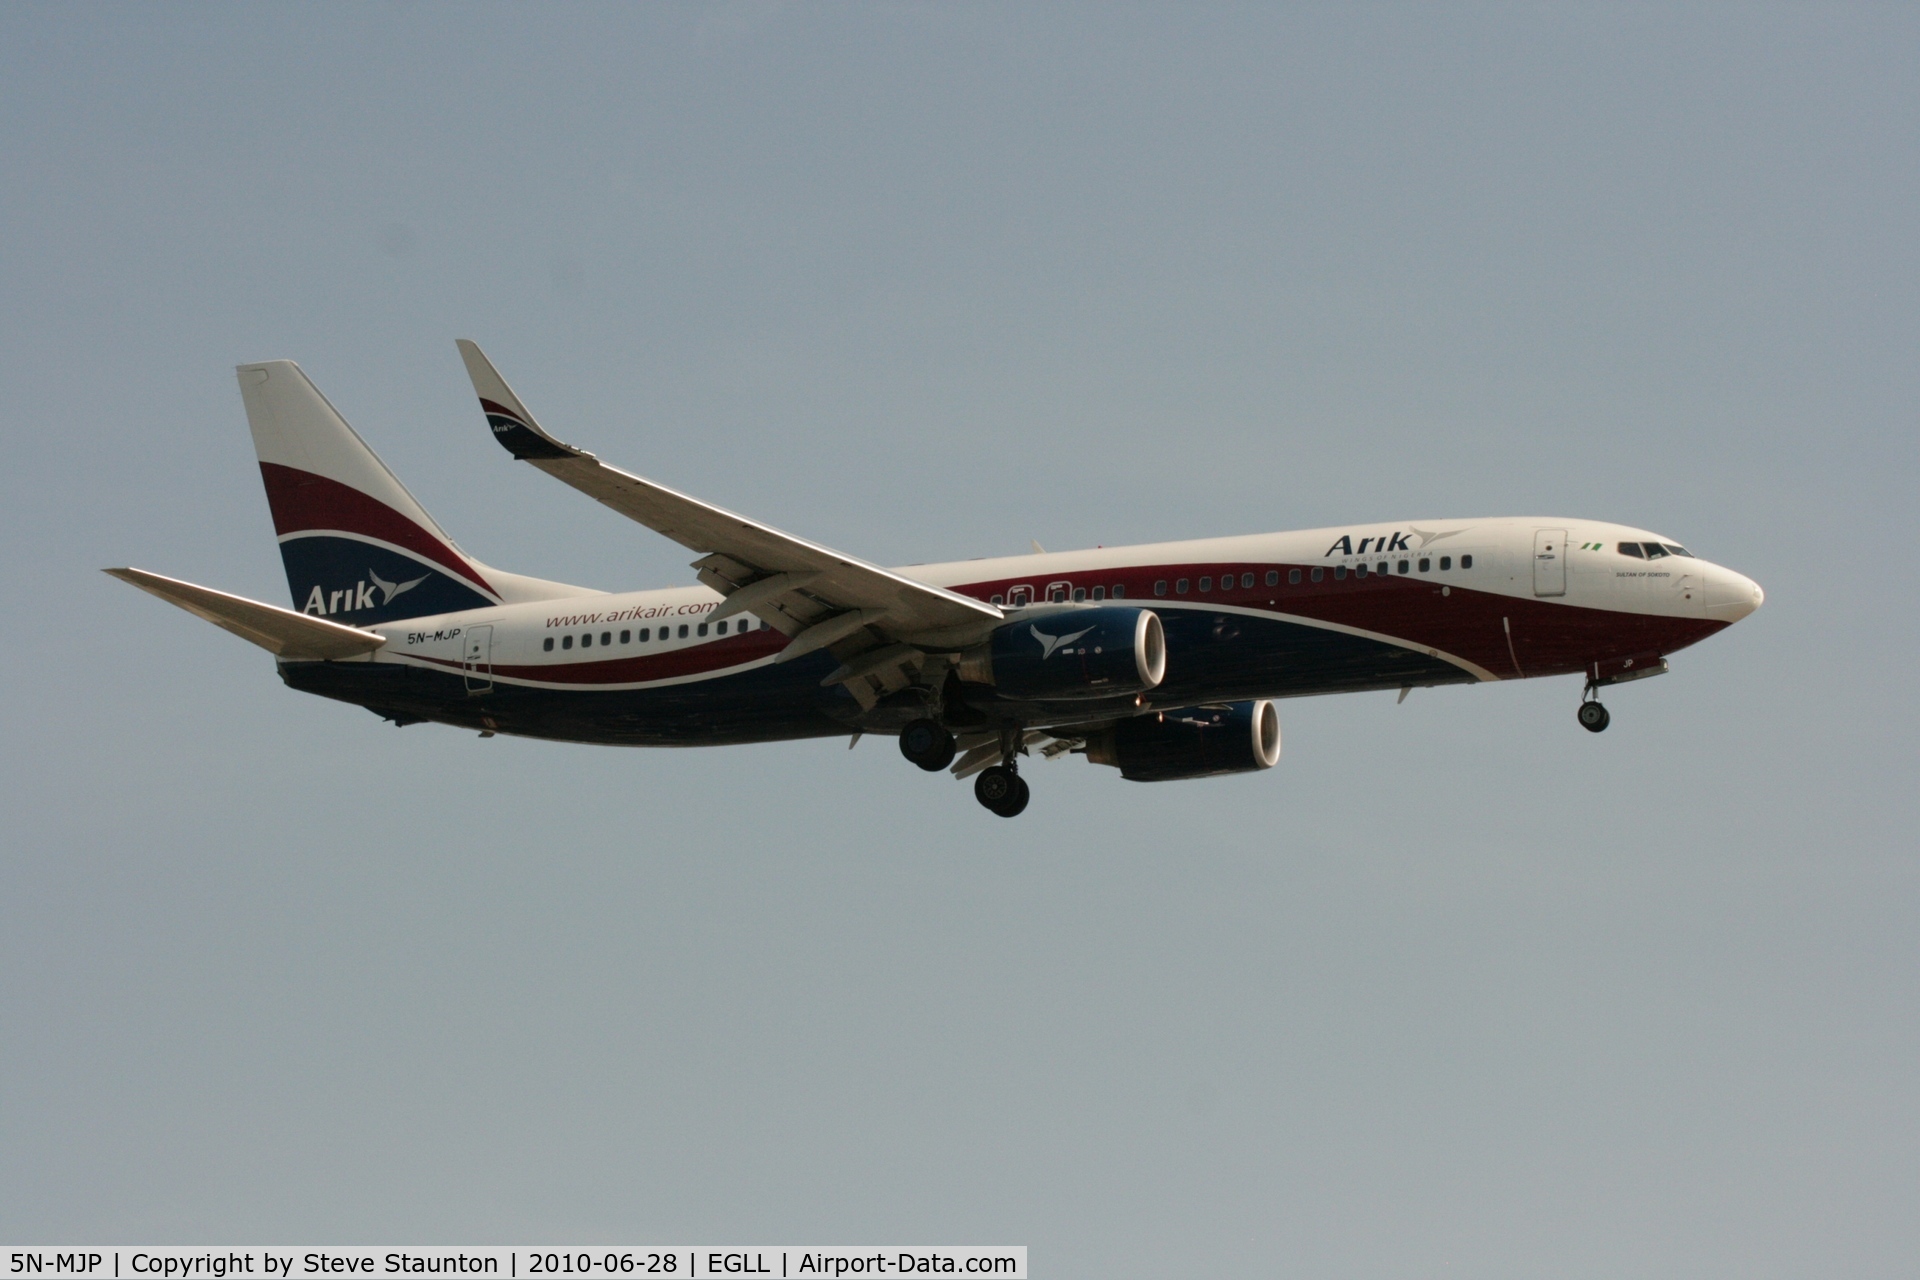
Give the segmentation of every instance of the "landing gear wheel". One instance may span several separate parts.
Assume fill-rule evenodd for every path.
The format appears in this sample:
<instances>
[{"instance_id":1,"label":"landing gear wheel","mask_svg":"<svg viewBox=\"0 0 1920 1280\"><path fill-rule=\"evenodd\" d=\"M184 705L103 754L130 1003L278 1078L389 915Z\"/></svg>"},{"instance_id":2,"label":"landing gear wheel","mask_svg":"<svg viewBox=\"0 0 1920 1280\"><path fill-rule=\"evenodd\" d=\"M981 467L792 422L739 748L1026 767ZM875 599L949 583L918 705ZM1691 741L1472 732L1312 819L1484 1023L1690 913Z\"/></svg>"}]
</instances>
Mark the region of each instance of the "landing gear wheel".
<instances>
[{"instance_id":1,"label":"landing gear wheel","mask_svg":"<svg viewBox=\"0 0 1920 1280\"><path fill-rule=\"evenodd\" d=\"M1017 793L1011 801L996 811L999 816L1010 818L1019 815L1027 808L1030 798L1030 789L1026 781L1016 775Z\"/></svg>"},{"instance_id":2,"label":"landing gear wheel","mask_svg":"<svg viewBox=\"0 0 1920 1280\"><path fill-rule=\"evenodd\" d=\"M1030 789L1012 768L1002 765L989 767L978 775L975 786L976 798L982 806L999 816L1011 818L1024 810L1030 798Z\"/></svg>"},{"instance_id":3,"label":"landing gear wheel","mask_svg":"<svg viewBox=\"0 0 1920 1280\"><path fill-rule=\"evenodd\" d=\"M931 772L946 768L954 759L956 748L954 736L936 721L926 718L912 720L902 729L899 739L899 748L904 757L922 769Z\"/></svg>"},{"instance_id":4,"label":"landing gear wheel","mask_svg":"<svg viewBox=\"0 0 1920 1280\"><path fill-rule=\"evenodd\" d=\"M1586 701L1581 704L1577 712L1577 718L1581 726L1591 732L1596 733L1604 731L1610 723L1610 715L1604 706L1597 701Z\"/></svg>"}]
</instances>

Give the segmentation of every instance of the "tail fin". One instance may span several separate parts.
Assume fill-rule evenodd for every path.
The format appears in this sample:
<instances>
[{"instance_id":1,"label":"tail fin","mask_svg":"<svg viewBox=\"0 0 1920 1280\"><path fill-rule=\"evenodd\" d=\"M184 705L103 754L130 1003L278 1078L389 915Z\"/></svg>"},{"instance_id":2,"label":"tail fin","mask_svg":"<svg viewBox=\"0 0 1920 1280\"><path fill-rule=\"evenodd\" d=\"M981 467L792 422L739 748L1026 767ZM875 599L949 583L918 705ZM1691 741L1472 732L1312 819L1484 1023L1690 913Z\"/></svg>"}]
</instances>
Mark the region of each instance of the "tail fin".
<instances>
[{"instance_id":1,"label":"tail fin","mask_svg":"<svg viewBox=\"0 0 1920 1280\"><path fill-rule=\"evenodd\" d=\"M296 610L307 614L334 617L357 625L483 607L499 603L588 593L583 589L500 573L464 554L292 361L273 361L239 367L237 373Z\"/></svg>"}]
</instances>

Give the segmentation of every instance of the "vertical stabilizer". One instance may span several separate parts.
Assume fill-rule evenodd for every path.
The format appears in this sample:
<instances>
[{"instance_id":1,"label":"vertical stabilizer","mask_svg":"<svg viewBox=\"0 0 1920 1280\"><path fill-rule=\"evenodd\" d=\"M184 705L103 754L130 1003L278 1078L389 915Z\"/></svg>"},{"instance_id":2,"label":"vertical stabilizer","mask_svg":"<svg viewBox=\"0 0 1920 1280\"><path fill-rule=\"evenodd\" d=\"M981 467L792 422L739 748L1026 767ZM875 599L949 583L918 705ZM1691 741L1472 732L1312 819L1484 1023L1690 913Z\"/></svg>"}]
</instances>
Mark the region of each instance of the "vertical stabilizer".
<instances>
[{"instance_id":1,"label":"vertical stabilizer","mask_svg":"<svg viewBox=\"0 0 1920 1280\"><path fill-rule=\"evenodd\" d=\"M239 366L239 381L296 610L357 625L487 606L504 598L487 570L463 554L304 374L291 360Z\"/></svg>"}]
</instances>

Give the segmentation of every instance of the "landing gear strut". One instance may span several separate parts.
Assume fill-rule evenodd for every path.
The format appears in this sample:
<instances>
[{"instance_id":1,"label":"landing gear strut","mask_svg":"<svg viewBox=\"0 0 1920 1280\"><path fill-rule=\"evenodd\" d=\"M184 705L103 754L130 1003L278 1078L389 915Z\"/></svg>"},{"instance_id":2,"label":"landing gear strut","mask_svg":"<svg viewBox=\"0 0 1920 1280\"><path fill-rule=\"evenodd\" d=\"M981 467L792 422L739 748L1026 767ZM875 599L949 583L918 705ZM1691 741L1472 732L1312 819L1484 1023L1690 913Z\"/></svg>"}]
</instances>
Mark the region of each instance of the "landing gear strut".
<instances>
[{"instance_id":1,"label":"landing gear strut","mask_svg":"<svg viewBox=\"0 0 1920 1280\"><path fill-rule=\"evenodd\" d=\"M1590 684L1577 712L1577 719L1582 727L1593 733L1603 732L1610 724L1610 716L1606 708L1598 701L1593 698L1594 688Z\"/></svg>"},{"instance_id":2,"label":"landing gear strut","mask_svg":"<svg viewBox=\"0 0 1920 1280\"><path fill-rule=\"evenodd\" d=\"M1016 816L1026 808L1030 798L1029 787L1010 763L988 767L977 776L975 787L976 800L990 811L999 816L1009 818Z\"/></svg>"},{"instance_id":3,"label":"landing gear strut","mask_svg":"<svg viewBox=\"0 0 1920 1280\"><path fill-rule=\"evenodd\" d=\"M947 767L954 759L956 748L954 735L936 721L927 717L910 721L900 732L899 745L902 756L925 771L936 772Z\"/></svg>"}]
</instances>

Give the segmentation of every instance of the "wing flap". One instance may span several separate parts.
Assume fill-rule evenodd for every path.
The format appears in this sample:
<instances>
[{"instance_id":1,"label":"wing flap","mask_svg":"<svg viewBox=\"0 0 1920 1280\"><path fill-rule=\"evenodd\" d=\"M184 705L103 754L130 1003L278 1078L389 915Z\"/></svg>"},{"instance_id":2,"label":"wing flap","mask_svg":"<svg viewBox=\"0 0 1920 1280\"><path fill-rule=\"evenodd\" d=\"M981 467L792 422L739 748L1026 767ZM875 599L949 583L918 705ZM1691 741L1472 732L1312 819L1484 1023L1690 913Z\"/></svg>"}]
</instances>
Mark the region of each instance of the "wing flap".
<instances>
[{"instance_id":1,"label":"wing flap","mask_svg":"<svg viewBox=\"0 0 1920 1280\"><path fill-rule=\"evenodd\" d=\"M104 572L173 604L286 660L339 660L369 654L387 642L383 635L133 568L111 568Z\"/></svg>"}]
</instances>

